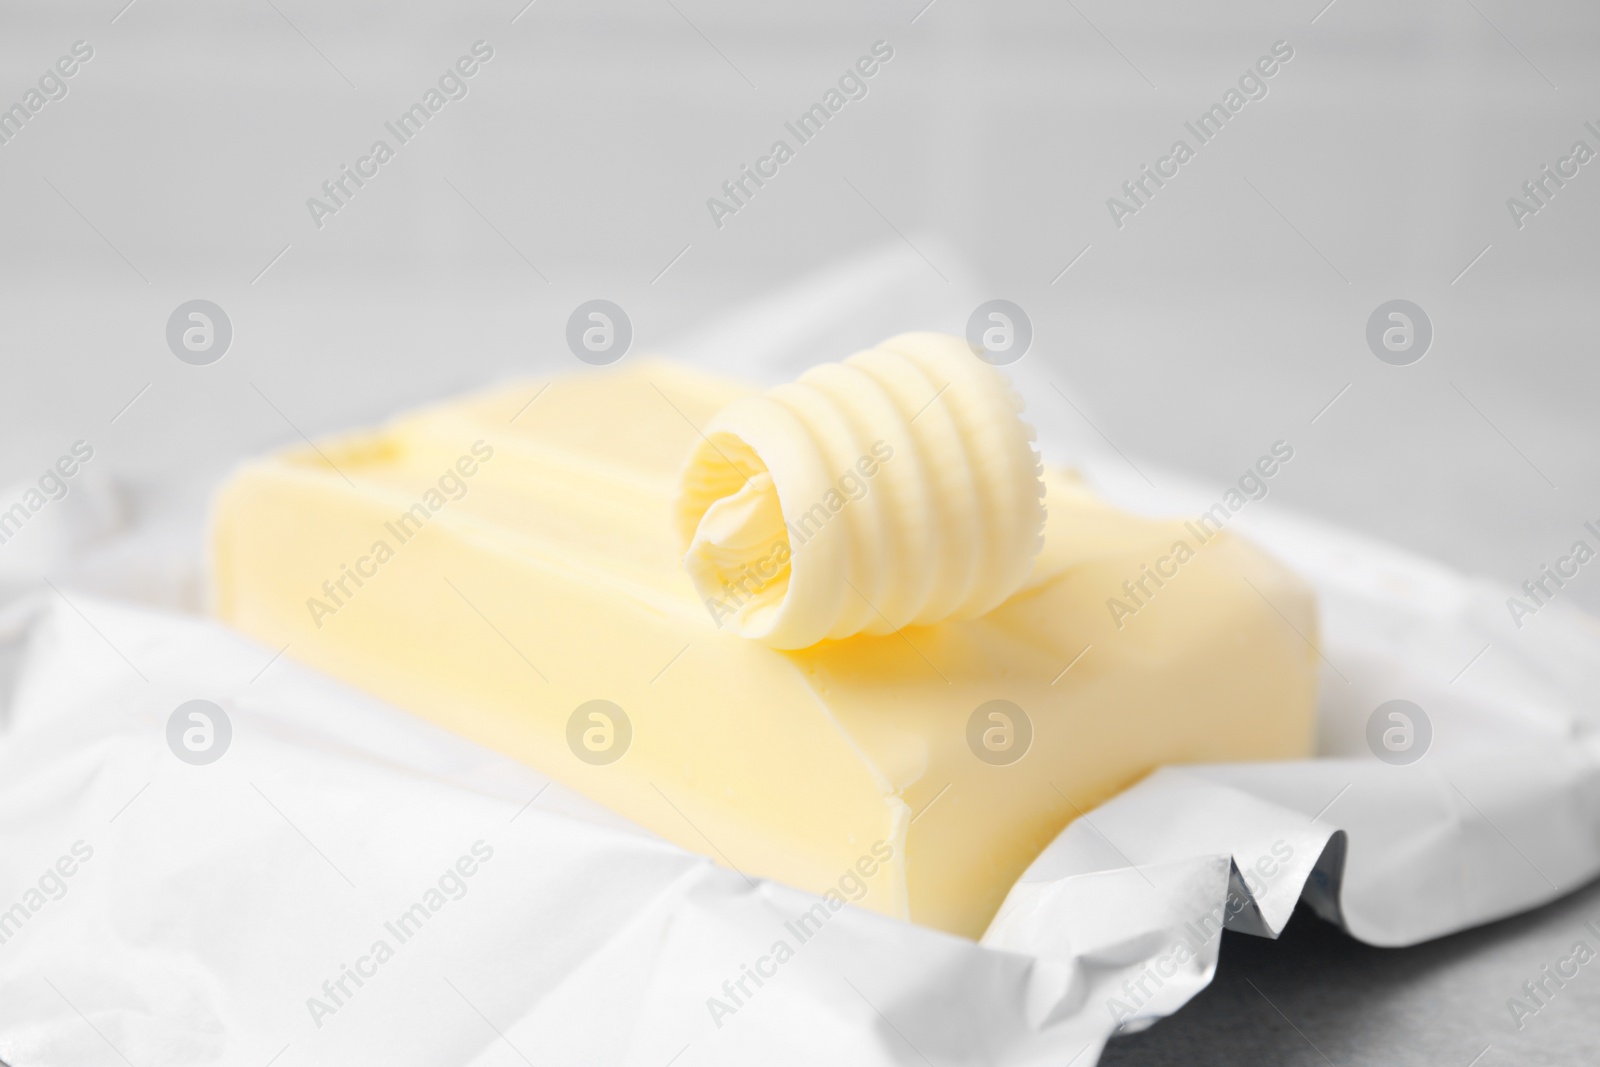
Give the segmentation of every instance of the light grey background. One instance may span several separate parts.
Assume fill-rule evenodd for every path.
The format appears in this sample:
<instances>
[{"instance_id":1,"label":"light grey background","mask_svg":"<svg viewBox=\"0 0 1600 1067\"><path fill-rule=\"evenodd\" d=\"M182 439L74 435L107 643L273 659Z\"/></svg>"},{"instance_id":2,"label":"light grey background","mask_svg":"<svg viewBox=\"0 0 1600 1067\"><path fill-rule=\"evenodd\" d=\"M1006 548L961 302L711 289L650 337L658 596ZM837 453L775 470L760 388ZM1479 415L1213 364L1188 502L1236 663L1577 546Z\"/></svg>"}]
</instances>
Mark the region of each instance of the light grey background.
<instances>
[{"instance_id":1,"label":"light grey background","mask_svg":"<svg viewBox=\"0 0 1600 1067\"><path fill-rule=\"evenodd\" d=\"M0 106L7 106L78 39L96 55L0 154L0 484L31 477L80 437L94 442L101 467L144 489L204 484L238 457L503 378L575 369L562 335L575 305L602 296L630 310L636 348L694 359L702 325L837 261L891 247L914 253L923 321L872 323L819 344L811 359L837 358L895 328L961 329L977 302L1003 296L1030 311L1036 339L1018 374L1062 384L1104 436L1133 458L1223 486L1278 437L1296 442L1296 462L1274 486L1278 502L1516 585L1600 520L1595 300L1600 273L1600 160L1587 166L1519 231L1505 200L1600 124L1600 9L1574 1L1526 6L1498 0L1127 3L824 2L797 7L704 0L503 3L109 0L99 3L11 3L0 16ZM716 228L704 204L880 38L893 44L894 60L736 216ZM304 202L349 163L479 38L496 50L469 88L319 230ZM1434 972L1458 993L1429 1003L1459 1033L1478 1033L1547 954L1534 920L1459 941L1482 966ZM1115 228L1105 204L1280 39L1295 57L1142 211ZM1413 367L1380 364L1363 340L1368 313L1394 297L1417 301L1434 322L1433 349ZM217 301L233 319L233 349L209 368L179 363L163 340L168 313L195 297ZM1367 950L1307 985L1323 1000L1354 996L1408 955ZM1227 985L1135 1045L1150 1057L1202 1011L1257 1027L1261 1006L1232 1002ZM1336 1028L1403 1040L1404 1015L1372 1008ZM1064 404L1030 412L1047 437L1089 432ZM1297 937L1290 946L1251 946L1262 959L1320 959L1329 939ZM1263 1029L1261 1061L1289 1062L1300 1037ZM1408 1062L1373 1038L1334 1062ZM1600 582L1585 572L1562 595L1600 610ZM1227 1062L1198 1042L1192 1062Z\"/></svg>"},{"instance_id":2,"label":"light grey background","mask_svg":"<svg viewBox=\"0 0 1600 1067\"><path fill-rule=\"evenodd\" d=\"M1600 167L1589 166L1519 232L1504 203L1527 180L1600 120L1595 53L1600 10L1575 2L1527 7L1488 0L1393 5L1361 0L1306 4L932 4L840 3L778 8L694 0L575 3L496 4L115 2L11 5L0 38L0 100L10 102L78 38L97 55L0 155L5 387L0 402L1 475L22 477L80 435L103 441L118 468L139 475L199 469L282 440L290 431L248 382L312 434L489 379L566 364L560 329L577 303L601 294L633 310L639 350L666 348L704 319L837 257L906 237L975 265L977 283L946 285L930 266L927 289L950 300L941 327L958 333L978 300L1004 295L1032 311L1037 362L1080 391L1096 424L1127 453L1222 480L1292 430L1306 443L1279 499L1475 571L1519 583L1566 546L1600 509L1592 397ZM895 46L895 60L743 212L715 229L704 203L879 38ZM497 50L463 101L452 103L338 215L316 230L304 203L480 37ZM1280 38L1296 57L1143 211L1116 230L1104 202ZM195 296L218 301L236 323L234 351L208 370L179 365L161 343L166 313ZM1438 334L1428 357L1409 369L1380 365L1362 343L1367 313L1396 296L1428 308ZM113 427L107 421L148 382L153 388ZM1600 606L1588 575L1570 593ZM1313 427L1308 423L1347 383L1353 386Z\"/></svg>"}]
</instances>

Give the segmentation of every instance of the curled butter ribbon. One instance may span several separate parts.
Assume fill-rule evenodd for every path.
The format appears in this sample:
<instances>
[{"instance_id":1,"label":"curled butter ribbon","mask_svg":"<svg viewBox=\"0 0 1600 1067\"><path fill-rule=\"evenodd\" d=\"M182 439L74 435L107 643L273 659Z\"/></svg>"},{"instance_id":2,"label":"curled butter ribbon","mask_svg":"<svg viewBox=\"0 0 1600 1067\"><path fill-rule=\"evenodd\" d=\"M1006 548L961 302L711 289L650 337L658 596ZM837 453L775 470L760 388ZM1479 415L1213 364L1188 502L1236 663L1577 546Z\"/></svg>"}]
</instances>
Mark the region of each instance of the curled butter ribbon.
<instances>
[{"instance_id":1,"label":"curled butter ribbon","mask_svg":"<svg viewBox=\"0 0 1600 1067\"><path fill-rule=\"evenodd\" d=\"M1033 430L1021 418L1021 401L1002 374L976 357L962 339L928 332L899 335L841 362L815 366L791 383L734 402L714 416L681 472L675 513L688 574L718 626L780 649L802 648L826 640L982 615L1002 603L1026 582L1043 541L1044 486Z\"/></svg>"}]
</instances>

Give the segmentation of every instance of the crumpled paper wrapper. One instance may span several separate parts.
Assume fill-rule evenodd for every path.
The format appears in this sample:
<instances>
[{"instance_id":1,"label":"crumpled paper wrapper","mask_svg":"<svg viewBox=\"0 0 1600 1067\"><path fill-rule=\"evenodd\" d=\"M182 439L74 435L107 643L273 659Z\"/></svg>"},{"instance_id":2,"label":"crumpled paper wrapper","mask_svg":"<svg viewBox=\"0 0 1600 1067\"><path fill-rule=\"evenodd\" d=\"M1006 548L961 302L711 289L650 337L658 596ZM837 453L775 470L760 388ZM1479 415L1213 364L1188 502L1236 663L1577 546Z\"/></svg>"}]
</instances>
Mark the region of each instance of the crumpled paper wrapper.
<instances>
[{"instance_id":1,"label":"crumpled paper wrapper","mask_svg":"<svg viewBox=\"0 0 1600 1067\"><path fill-rule=\"evenodd\" d=\"M173 549L113 541L79 565L19 558L0 618L0 1059L16 1067L38 1064L623 1064L1093 1064L1109 1037L1174 1012L1212 978L1223 929L1275 937L1300 900L1366 943L1403 946L1528 909L1574 888L1600 871L1600 624L1557 603L1515 630L1502 590L1323 526L1286 517L1263 502L1230 523L1307 576L1320 593L1322 666L1318 758L1286 763L1165 768L1070 825L1020 879L980 943L913 926L730 871L657 839L522 766L323 677L212 623L86 592L134 595L111 577L173 569ZM895 307L907 272L874 258L715 327L685 349L783 368L805 356L762 322L824 299L845 278L857 302L879 314ZM1076 446L1051 458L1082 459L1089 481L1119 503L1144 511L1194 514L1213 501L1163 476L1161 492ZM169 717L195 698L224 708L232 738L217 762L191 766L168 748ZM1413 763L1384 763L1367 738L1375 708L1401 698L1421 708L1431 736ZM32 580L35 565L56 567L56 590Z\"/></svg>"},{"instance_id":2,"label":"crumpled paper wrapper","mask_svg":"<svg viewBox=\"0 0 1600 1067\"><path fill-rule=\"evenodd\" d=\"M1093 1063L1110 1034L1172 1013L1211 979L1223 928L1274 937L1301 899L1370 944L1405 945L1537 906L1600 871L1600 747L1592 728L1600 679L1600 626L1553 604L1519 633L1510 627L1501 591L1315 525L1263 514L1249 532L1316 584L1323 614L1321 758L1288 763L1165 768L1070 825L1021 878L980 943L847 908L797 927L820 897L743 877L654 838L517 764L322 677L209 622L61 590L14 601L0 625L17 664L0 753L0 1058L11 1064L144 1063L796 1064ZM1431 747L1417 762L1395 767L1373 757L1365 739L1371 709L1396 696L1416 701L1432 722ZM178 705L198 697L226 709L233 740L217 763L191 767L167 749L167 720Z\"/></svg>"}]
</instances>

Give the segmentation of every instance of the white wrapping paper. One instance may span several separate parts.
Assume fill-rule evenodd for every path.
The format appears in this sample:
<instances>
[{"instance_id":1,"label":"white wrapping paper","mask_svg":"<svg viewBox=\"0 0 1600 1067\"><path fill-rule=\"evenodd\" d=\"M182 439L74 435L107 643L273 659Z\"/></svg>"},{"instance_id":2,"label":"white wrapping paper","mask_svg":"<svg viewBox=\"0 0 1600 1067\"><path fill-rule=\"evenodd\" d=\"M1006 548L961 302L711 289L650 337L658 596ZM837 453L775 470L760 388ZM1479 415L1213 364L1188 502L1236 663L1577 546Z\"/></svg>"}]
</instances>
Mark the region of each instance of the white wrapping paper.
<instances>
[{"instance_id":1,"label":"white wrapping paper","mask_svg":"<svg viewBox=\"0 0 1600 1067\"><path fill-rule=\"evenodd\" d=\"M1556 604L1514 631L1500 591L1424 562L1258 505L1236 523L1317 585L1322 612L1319 759L1289 763L1163 769L1068 827L1022 878L980 943L847 908L796 926L821 898L741 876L654 838L524 767L305 669L207 621L90 594L106 582L65 578L52 590L18 572L0 627L0 1059L10 1064L632 1064L1092 1064L1117 1028L1137 1028L1179 1008L1211 979L1222 927L1275 937L1300 898L1365 942L1402 946L1530 908L1600 872L1600 626ZM1404 767L1378 761L1365 739L1372 710L1392 698L1416 702L1433 728L1427 755ZM221 760L192 767L167 748L168 716L194 698L225 709L233 737ZM1194 512L1207 501L1130 479L1121 463L1089 461L1089 479L1129 507ZM140 556L111 546L77 575L137 569Z\"/></svg>"}]
</instances>

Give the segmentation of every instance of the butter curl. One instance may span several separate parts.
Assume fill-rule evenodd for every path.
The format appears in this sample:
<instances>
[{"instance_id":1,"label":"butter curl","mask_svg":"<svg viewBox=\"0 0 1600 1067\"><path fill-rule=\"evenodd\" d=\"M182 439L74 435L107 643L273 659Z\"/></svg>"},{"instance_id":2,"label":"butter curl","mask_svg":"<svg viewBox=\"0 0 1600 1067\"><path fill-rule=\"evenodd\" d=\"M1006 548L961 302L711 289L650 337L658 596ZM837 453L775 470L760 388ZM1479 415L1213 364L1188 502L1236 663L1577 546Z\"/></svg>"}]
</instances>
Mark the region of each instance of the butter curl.
<instances>
[{"instance_id":1,"label":"butter curl","mask_svg":"<svg viewBox=\"0 0 1600 1067\"><path fill-rule=\"evenodd\" d=\"M961 338L931 333L902 334L845 360L813 367L794 382L736 401L714 416L681 472L675 511L687 572L718 626L777 648L796 649L827 640L977 616L998 606L1025 584L1042 543L1045 489L1033 431L1021 418L1022 402L999 371L978 359Z\"/></svg>"}]
</instances>

